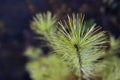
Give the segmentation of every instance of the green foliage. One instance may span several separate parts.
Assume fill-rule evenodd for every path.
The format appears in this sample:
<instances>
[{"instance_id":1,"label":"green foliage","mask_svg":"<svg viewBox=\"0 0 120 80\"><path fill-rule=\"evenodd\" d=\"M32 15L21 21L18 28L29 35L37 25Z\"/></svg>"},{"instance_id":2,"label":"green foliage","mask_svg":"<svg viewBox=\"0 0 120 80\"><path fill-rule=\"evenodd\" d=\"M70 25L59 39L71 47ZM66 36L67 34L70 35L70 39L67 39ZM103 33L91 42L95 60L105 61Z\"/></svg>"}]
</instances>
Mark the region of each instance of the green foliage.
<instances>
[{"instance_id":1,"label":"green foliage","mask_svg":"<svg viewBox=\"0 0 120 80\"><path fill-rule=\"evenodd\" d=\"M45 13L41 14L37 14L35 18L34 16L34 20L31 24L32 29L36 31L35 32L39 34L43 34L45 37L49 37L48 34L53 34L55 30L56 24L57 21L56 16L51 16L53 15L49 12L48 11L45 15Z\"/></svg>"},{"instance_id":2,"label":"green foliage","mask_svg":"<svg viewBox=\"0 0 120 80\"><path fill-rule=\"evenodd\" d=\"M33 56L36 55L41 54L43 53L41 51L40 53L38 49L34 50L36 49L31 47L29 48L28 48L25 54L31 58L32 56L32 60L28 62L26 67L27 69L28 72L29 70L30 75L33 80L66 80L66 78L69 74L69 69L66 64L62 61L60 59L57 55L53 54L48 56L40 57L38 58L37 56ZM34 53L35 54L33 55L31 55L32 54Z\"/></svg>"},{"instance_id":3,"label":"green foliage","mask_svg":"<svg viewBox=\"0 0 120 80\"><path fill-rule=\"evenodd\" d=\"M57 20L55 16L52 16L50 12L45 13L47 14L37 14L33 21L31 26L34 31L39 34L41 34L45 37L37 37L37 39L42 39L46 40L51 44L47 44L54 49L52 53L56 53L54 54L50 54L47 56L41 56L43 52L39 49L34 48L30 47L25 53L27 53L25 55L29 57L31 60L27 65L27 69L30 73L33 80L66 80L66 76L70 75L71 70L75 75L79 77L79 80L90 80L94 78L95 77L100 77L104 79L102 80L116 80L120 79L120 71L119 58L115 54L120 52L120 39L116 40L115 38L111 36L110 41L110 48L107 53L105 50L106 46L105 45L109 43L109 39L108 41L105 34L107 32L103 31L102 31L100 27L96 27L96 25L89 21L90 22L86 22L85 23L84 18L85 17L80 14L73 14L71 18L68 14L67 20L59 21L57 25Z\"/></svg>"},{"instance_id":4,"label":"green foliage","mask_svg":"<svg viewBox=\"0 0 120 80\"><path fill-rule=\"evenodd\" d=\"M94 75L96 75L97 72L101 71L104 66L104 65L96 60L104 56L105 54L102 48L103 48L102 44L106 43L105 33L104 31L100 31L99 32L100 28L95 28L95 25L92 25L90 28L84 24L84 18L83 16L78 14L76 15L73 14L73 16L71 19L68 15L68 23L67 21L61 22L59 22L58 32L51 35L50 35L49 39L48 39L51 44L51 45L55 51L58 55L62 55L62 57L69 65L73 67L77 74L80 75L84 74L85 77L90 77ZM43 17L41 17L43 21L39 20L40 17L37 17L38 21L36 20L35 19L34 23L38 23L37 29L38 29L41 34L43 31L43 26L39 26L43 23L44 24L46 24L46 19L48 20L46 17L49 15L47 13L46 16L44 14ZM47 32L46 28L47 29L49 29L53 27L55 25L51 24L55 22L51 17L51 20L49 21L54 21L52 22L47 21L47 23L52 23L48 25L47 25L44 31L45 32ZM38 31L36 29L36 31L37 33ZM95 63L96 62L98 63Z\"/></svg>"},{"instance_id":5,"label":"green foliage","mask_svg":"<svg viewBox=\"0 0 120 80\"><path fill-rule=\"evenodd\" d=\"M120 78L120 60L118 56L117 57L116 53L120 53L120 45L119 47L120 43L120 39L116 39L112 36L110 36L110 45L111 47L109 51L109 55L107 57L104 61L106 65L106 69L105 67L102 77L103 75L103 80L119 80Z\"/></svg>"},{"instance_id":6,"label":"green foliage","mask_svg":"<svg viewBox=\"0 0 120 80\"><path fill-rule=\"evenodd\" d=\"M37 59L41 56L39 55L42 55L42 50L38 48L32 47L28 47L28 49L26 50L24 55L31 59Z\"/></svg>"},{"instance_id":7,"label":"green foliage","mask_svg":"<svg viewBox=\"0 0 120 80\"><path fill-rule=\"evenodd\" d=\"M116 53L120 53L120 38L116 39L112 36L110 36L110 49L109 53L115 55Z\"/></svg>"},{"instance_id":8,"label":"green foliage","mask_svg":"<svg viewBox=\"0 0 120 80\"><path fill-rule=\"evenodd\" d=\"M103 74L103 80L120 80L120 59L119 58L115 56L112 56L108 58L105 60L105 62L107 66L102 74Z\"/></svg>"},{"instance_id":9,"label":"green foliage","mask_svg":"<svg viewBox=\"0 0 120 80\"><path fill-rule=\"evenodd\" d=\"M98 59L104 56L105 54L104 50L102 45L107 42L105 37L105 33L104 31L100 31L99 32L100 28L95 28L95 25L92 25L90 28L83 23L84 17L78 14L76 15L73 14L73 16L71 19L68 15L68 22L64 21L63 23L61 22L59 22L60 26L58 34L55 35L57 36L53 36L51 42L52 47L53 47L57 54L62 56L62 60L63 58L69 65L73 67L78 75L80 75L84 74L85 77L90 77L95 75L100 71L101 71L104 66L105 65L100 63L102 62L98 62L97 58Z\"/></svg>"}]
</instances>

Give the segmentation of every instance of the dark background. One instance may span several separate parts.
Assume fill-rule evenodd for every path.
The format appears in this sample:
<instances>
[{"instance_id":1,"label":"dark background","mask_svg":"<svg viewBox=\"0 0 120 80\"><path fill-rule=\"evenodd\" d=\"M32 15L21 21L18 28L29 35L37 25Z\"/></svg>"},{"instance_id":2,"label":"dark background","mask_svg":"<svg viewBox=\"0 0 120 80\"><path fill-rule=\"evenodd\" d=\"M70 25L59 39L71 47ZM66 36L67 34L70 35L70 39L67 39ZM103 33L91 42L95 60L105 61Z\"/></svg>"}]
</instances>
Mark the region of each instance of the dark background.
<instances>
[{"instance_id":1,"label":"dark background","mask_svg":"<svg viewBox=\"0 0 120 80\"><path fill-rule=\"evenodd\" d=\"M34 40L32 36L36 36L30 28L30 22L32 21L32 17L35 16L36 13L50 11L54 14L60 15L58 16L63 19L66 14L77 13L82 13L86 15L86 17L85 15L86 20L92 20L102 27L117 38L118 37L120 36L120 0L0 0L0 80L30 80L29 75L25 69L25 65L28 60L27 59L23 54L24 51L28 45L31 45L39 47L39 46L41 42L39 41ZM44 51L49 50L44 48L43 47Z\"/></svg>"}]
</instances>

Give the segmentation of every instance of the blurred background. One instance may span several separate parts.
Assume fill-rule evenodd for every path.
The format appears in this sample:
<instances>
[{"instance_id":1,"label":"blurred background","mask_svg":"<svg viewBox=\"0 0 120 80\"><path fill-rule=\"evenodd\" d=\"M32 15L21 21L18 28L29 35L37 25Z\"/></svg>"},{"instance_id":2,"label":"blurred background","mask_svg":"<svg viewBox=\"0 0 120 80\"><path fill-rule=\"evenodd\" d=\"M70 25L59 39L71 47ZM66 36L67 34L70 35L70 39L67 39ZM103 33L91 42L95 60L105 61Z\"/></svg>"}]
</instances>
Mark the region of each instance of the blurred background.
<instances>
[{"instance_id":1,"label":"blurred background","mask_svg":"<svg viewBox=\"0 0 120 80\"><path fill-rule=\"evenodd\" d=\"M51 11L53 14L57 14L60 18L64 18L66 14L77 13L81 13L85 14L85 19L94 21L96 23L101 26L110 33L116 37L116 38L120 36L120 0L0 0L0 80L31 80L28 72L26 71L25 66L28 60L23 54L24 50L30 45L37 47L40 47L41 41L35 40L34 40L33 36L38 36L31 30L30 25L30 23L37 12L38 13L42 13L47 11ZM42 47L43 50L46 54L49 50L49 48L47 47Z\"/></svg>"}]
</instances>

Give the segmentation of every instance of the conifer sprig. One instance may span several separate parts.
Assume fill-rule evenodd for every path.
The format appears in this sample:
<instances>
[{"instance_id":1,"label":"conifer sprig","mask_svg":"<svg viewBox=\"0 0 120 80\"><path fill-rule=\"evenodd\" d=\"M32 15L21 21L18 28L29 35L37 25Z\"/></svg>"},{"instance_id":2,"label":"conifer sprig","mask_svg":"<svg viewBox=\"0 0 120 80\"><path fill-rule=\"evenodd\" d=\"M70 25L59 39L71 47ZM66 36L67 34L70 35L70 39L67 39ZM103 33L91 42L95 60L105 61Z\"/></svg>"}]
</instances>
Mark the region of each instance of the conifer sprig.
<instances>
[{"instance_id":1,"label":"conifer sprig","mask_svg":"<svg viewBox=\"0 0 120 80\"><path fill-rule=\"evenodd\" d=\"M94 25L90 27L86 26L84 22L84 17L78 14L76 15L73 14L73 16L71 19L68 15L68 21L59 22L59 26L60 25L58 29L58 32L55 37L54 35L51 40L51 44L58 55L61 55L64 60L76 70L77 74L81 75L82 78L83 76L83 75L88 78L92 76L96 75L97 72L101 71L104 65L99 63L102 63L97 60L105 55L103 48L103 44L106 43L107 43L104 31L100 31L100 28L96 28L95 25Z\"/></svg>"},{"instance_id":2,"label":"conifer sprig","mask_svg":"<svg viewBox=\"0 0 120 80\"><path fill-rule=\"evenodd\" d=\"M120 80L120 59L116 56L109 56L105 61L105 62L107 66L104 71L104 73L102 73L103 77L103 80Z\"/></svg>"},{"instance_id":3,"label":"conifer sprig","mask_svg":"<svg viewBox=\"0 0 120 80\"><path fill-rule=\"evenodd\" d=\"M70 67L72 67L77 75L79 75L81 79L86 78L86 79L90 79L92 77L97 75L97 73L101 72L104 66L106 66L102 63L103 62L98 60L102 58L105 56L104 48L104 44L107 43L104 31L100 31L101 28L99 27L94 27L97 25L93 24L92 26L88 26L87 23L84 22L84 16L80 15L82 14L76 14L78 15L73 14L72 18L68 15L67 21L65 20L58 22L59 25L57 30L56 25L56 18L52 17L50 12L46 14L41 14L35 18L33 24L35 25L33 26L32 26L35 31L40 34L43 34L47 39L49 41L55 52L56 53L62 57L62 59L70 65Z\"/></svg>"},{"instance_id":4,"label":"conifer sprig","mask_svg":"<svg viewBox=\"0 0 120 80\"><path fill-rule=\"evenodd\" d=\"M69 76L70 72L69 68L67 66L60 58L60 57L54 54L48 55L49 56L44 56L40 57L42 56L40 55L44 53L41 51L42 50L37 48L31 47L30 47L26 50L25 55L29 58L30 58L29 62L27 63L26 68L29 73L32 80L67 80L65 79Z\"/></svg>"},{"instance_id":5,"label":"conifer sprig","mask_svg":"<svg viewBox=\"0 0 120 80\"><path fill-rule=\"evenodd\" d=\"M53 17L51 13L51 12L48 11L47 13L39 14L36 15L33 19L34 19L32 23L31 24L32 29L36 31L35 32L39 33L37 34L42 34L46 37L50 37L47 35L54 33L54 32L56 28L55 29L57 21L55 14Z\"/></svg>"}]
</instances>

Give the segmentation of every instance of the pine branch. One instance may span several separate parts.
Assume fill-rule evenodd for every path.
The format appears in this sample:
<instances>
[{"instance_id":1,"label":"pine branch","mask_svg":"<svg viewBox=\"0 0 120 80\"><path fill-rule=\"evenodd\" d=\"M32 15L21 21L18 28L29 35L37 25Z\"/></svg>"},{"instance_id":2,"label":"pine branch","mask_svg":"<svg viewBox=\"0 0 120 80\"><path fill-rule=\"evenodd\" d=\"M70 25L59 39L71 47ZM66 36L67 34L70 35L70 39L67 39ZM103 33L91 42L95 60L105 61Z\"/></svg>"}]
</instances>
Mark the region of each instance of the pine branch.
<instances>
[{"instance_id":1,"label":"pine branch","mask_svg":"<svg viewBox=\"0 0 120 80\"><path fill-rule=\"evenodd\" d=\"M31 27L36 33L44 35L48 40L50 36L50 35L54 34L55 30L56 32L56 27L57 19L55 15L53 16L52 17L52 13L48 11L47 13L40 14L36 14L36 15L33 19L32 24L31 22ZM44 37L43 40L45 40ZM40 39L41 39L41 38L40 37Z\"/></svg>"},{"instance_id":2,"label":"pine branch","mask_svg":"<svg viewBox=\"0 0 120 80\"><path fill-rule=\"evenodd\" d=\"M83 21L84 21L84 17L80 15L74 15L74 13L72 18L71 19L68 15L68 23L67 21L59 22L60 27L57 29L59 30L57 34L51 38L51 42L50 40L52 46L58 55L62 56L62 59L65 61L75 69L77 74L80 74L80 75L82 79L83 75L87 77L87 78L92 76L96 75L96 73L101 71L104 66L104 64L100 64L102 63L97 61L97 60L105 55L103 47L104 42L105 43L107 43L104 31L100 31L99 32L100 28L95 28L95 25L94 25L91 27L90 28L85 25ZM96 62L98 63L93 63ZM80 73L79 72L80 70Z\"/></svg>"},{"instance_id":3,"label":"pine branch","mask_svg":"<svg viewBox=\"0 0 120 80\"><path fill-rule=\"evenodd\" d=\"M50 43L50 44L53 48L55 53L58 55L60 55L63 60L71 67L72 67L75 72L76 75L80 76L81 79L85 78L89 80L90 78L95 76L100 72L102 71L105 66L102 62L103 61L98 61L99 59L104 57L106 55L104 51L104 44L107 43L105 33L105 31L100 31L101 28L99 27L94 27L97 25L93 24L92 26L87 25L87 23L85 24L84 20L84 16L83 16L80 14L75 15L74 13L72 19L68 14L68 20L59 21L58 23L59 25L57 30L56 25L56 18L52 17L51 14L52 13L48 13L43 15L41 14L35 18L33 23L34 25L32 28L39 34L43 34Z\"/></svg>"},{"instance_id":4,"label":"pine branch","mask_svg":"<svg viewBox=\"0 0 120 80\"><path fill-rule=\"evenodd\" d=\"M66 80L67 76L69 76L70 72L69 68L67 66L60 58L60 57L54 54L48 55L49 56L45 56L39 57L41 56L39 55L44 53L39 49L32 47L30 47L26 50L25 54L29 59L30 57L30 61L26 64L26 69L29 73L32 80Z\"/></svg>"}]
</instances>

